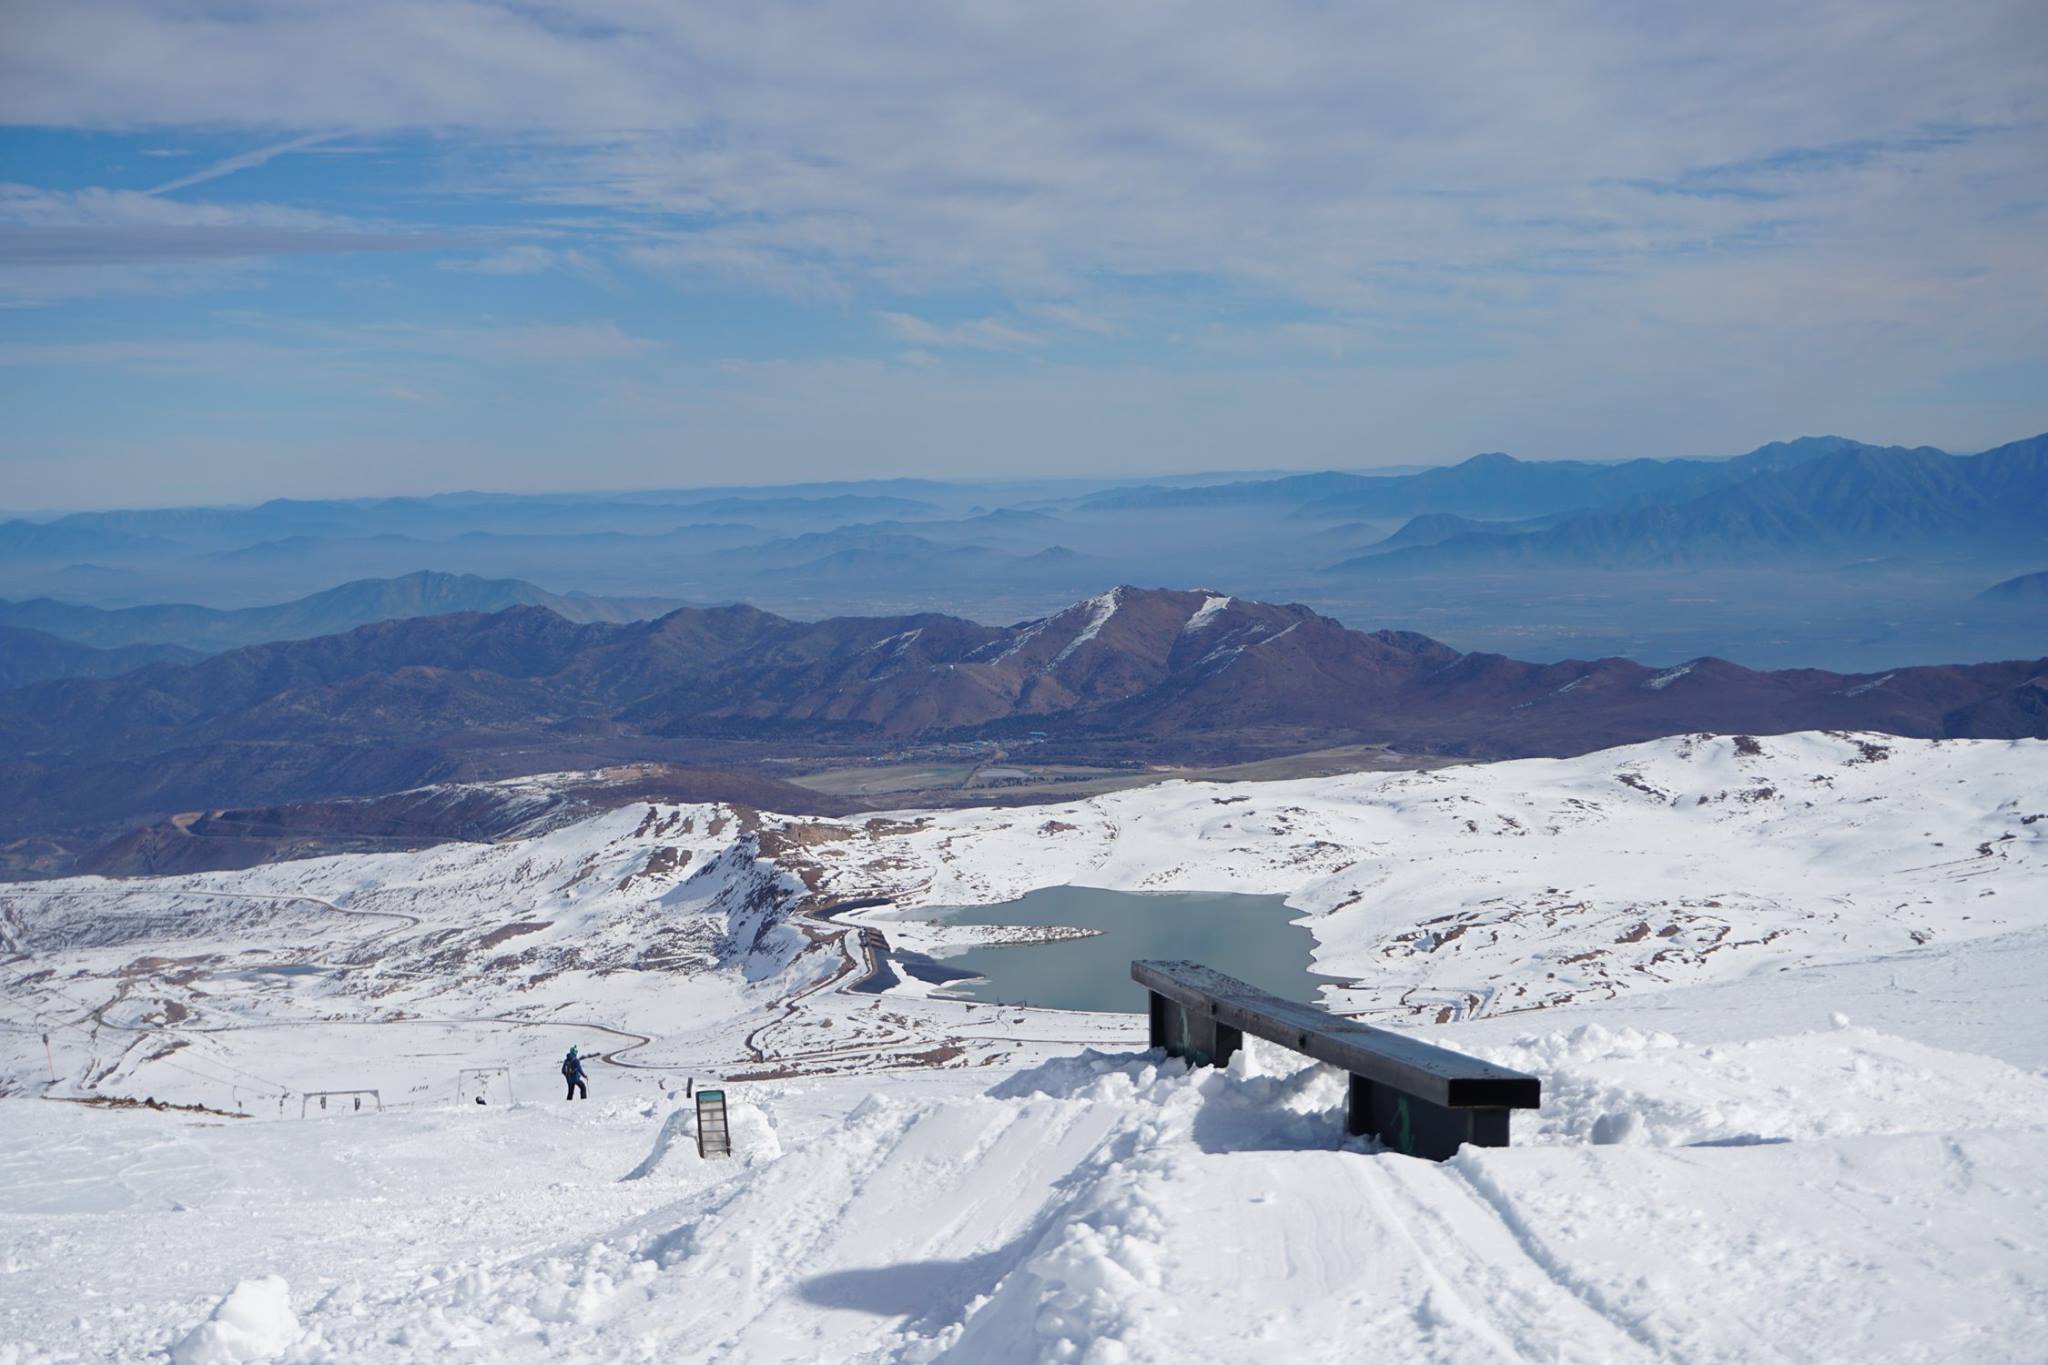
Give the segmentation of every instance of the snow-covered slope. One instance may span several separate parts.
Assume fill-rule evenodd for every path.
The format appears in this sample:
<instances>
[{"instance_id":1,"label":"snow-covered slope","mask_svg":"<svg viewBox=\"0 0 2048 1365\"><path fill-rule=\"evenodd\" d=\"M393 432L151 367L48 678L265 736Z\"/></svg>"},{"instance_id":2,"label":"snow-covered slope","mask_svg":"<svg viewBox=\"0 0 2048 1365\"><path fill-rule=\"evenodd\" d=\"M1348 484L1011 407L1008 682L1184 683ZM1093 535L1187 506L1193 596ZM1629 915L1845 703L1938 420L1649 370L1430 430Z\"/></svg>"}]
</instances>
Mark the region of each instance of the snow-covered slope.
<instances>
[{"instance_id":1,"label":"snow-covered slope","mask_svg":"<svg viewBox=\"0 0 2048 1365\"><path fill-rule=\"evenodd\" d=\"M1415 1360L2028 1359L2048 1327L2048 1005L2048 744L1807 736L1679 739L1578 758L1244 786L1176 784L1054 806L819 821L716 807L634 807L516 843L330 858L217 875L0 887L0 1363L75 1357L233 1359L251 1341L285 1359L1019 1360L1350 1359L1362 1348ZM879 996L847 990L892 946L944 950L951 932L845 907L878 896L909 906L991 901L1057 883L1281 892L1310 919L1319 970L1353 981L1328 1001L1541 1074L1545 1108L1516 1118L1513 1146L1428 1166L1343 1139L1341 1077L1261 1045L1226 1071L1190 1074L1143 1052L1136 1019L967 1005L912 981ZM736 1106L737 1159L700 1162L676 1093L687 1077L724 1080ZM600 1055L590 1105L557 1101L552 1062L570 1041ZM146 1096L203 1112L106 1108Z\"/></svg>"},{"instance_id":2,"label":"snow-covered slope","mask_svg":"<svg viewBox=\"0 0 2048 1365\"><path fill-rule=\"evenodd\" d=\"M884 1086L846 1079L749 1086L732 1162L698 1161L687 1141L663 1143L674 1101L651 1091L587 1105L458 1106L374 1117L215 1126L17 1101L0 1133L1 1360L144 1359L188 1339L242 1282L284 1281L289 1360L1111 1361L1355 1359L1361 1339L1395 1359L1432 1361L2028 1360L2048 1325L2048 1191L2039 1179L2047 1080L1995 1062L1917 1049L1851 1028L1723 1056L1723 1078L1790 1126L1728 1136L1720 1126L1666 1124L1655 1143L1547 1129L1437 1167L1339 1142L1340 1078L1259 1046L1228 1071L1193 1075L1129 1053L1069 1057L998 1080L943 1072ZM1608 1102L1627 1106L1633 1085L1682 1093L1702 1055L1652 1037L1590 1033L1576 1042L1575 1074L1610 1074ZM1937 1106L1964 1094L1979 1106L1961 1115Z\"/></svg>"},{"instance_id":3,"label":"snow-covered slope","mask_svg":"<svg viewBox=\"0 0 2048 1365\"><path fill-rule=\"evenodd\" d=\"M804 848L824 891L863 896L885 886L907 905L999 902L1045 884L1280 892L1311 918L1318 971L1357 983L1328 1001L1344 1012L1445 1022L1833 961L1859 960L2043 925L2038 893L2048 869L2048 744L1898 741L1874 735L1678 738L1589 756L1231 787L1184 783L1020 812L951 811L851 827Z\"/></svg>"}]
</instances>

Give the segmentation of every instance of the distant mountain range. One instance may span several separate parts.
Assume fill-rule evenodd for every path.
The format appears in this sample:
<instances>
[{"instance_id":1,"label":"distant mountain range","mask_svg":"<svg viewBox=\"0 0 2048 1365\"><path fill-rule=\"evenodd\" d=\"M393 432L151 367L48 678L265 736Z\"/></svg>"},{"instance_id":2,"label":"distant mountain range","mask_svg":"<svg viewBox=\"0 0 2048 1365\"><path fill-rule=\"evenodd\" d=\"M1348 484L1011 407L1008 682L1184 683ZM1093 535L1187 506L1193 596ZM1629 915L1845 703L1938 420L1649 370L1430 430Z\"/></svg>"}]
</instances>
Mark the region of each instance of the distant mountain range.
<instances>
[{"instance_id":1,"label":"distant mountain range","mask_svg":"<svg viewBox=\"0 0 2048 1365\"><path fill-rule=\"evenodd\" d=\"M1879 448L1848 443L1749 465L1749 456L1722 467L1748 469L1747 477L1681 500L1573 513L1539 529L1475 528L1446 537L1417 532L1413 521L1380 552L1340 562L1334 572L1378 575L1514 567L1680 567L1775 560L1839 562L1859 557L1906 553L2048 552L2048 436L2039 436L1966 458L1931 449Z\"/></svg>"},{"instance_id":2,"label":"distant mountain range","mask_svg":"<svg viewBox=\"0 0 2048 1365\"><path fill-rule=\"evenodd\" d=\"M2031 655L2040 645L2026 614L1970 600L1990 583L2048 565L2048 494L2041 437L1966 456L1823 436L1771 443L1731 458L1529 461L1496 452L1429 469L988 482L890 481L602 494L478 494L99 512L0 523L1 622L100 647L166 642L206 651L333 632L402 615L542 604L577 622L649 616L686 601L746 601L791 618L936 612L988 621L1039 617L1109 582L1216 582L1249 599L1300 602L1329 615L1424 631L1460 646L1535 658L1725 656L1758 666L1822 665L1842 671ZM422 590L409 606L402 589L370 586L425 569L440 583L479 580L513 587Z\"/></svg>"},{"instance_id":3,"label":"distant mountain range","mask_svg":"<svg viewBox=\"0 0 2048 1365\"><path fill-rule=\"evenodd\" d=\"M104 650L147 644L174 645L202 652L214 652L246 645L318 637L381 621L467 611L494 612L521 605L544 607L567 620L581 622L622 622L657 617L684 605L674 599L597 597L583 594L554 594L524 581L422 571L395 578L356 580L317 594L270 606L228 609L179 604L107 609L70 604L46 598L17 602L0 600L0 626L24 628ZM112 672L81 666L69 672L81 676L112 676ZM124 655L137 660L119 673L156 658Z\"/></svg>"},{"instance_id":4,"label":"distant mountain range","mask_svg":"<svg viewBox=\"0 0 2048 1365\"><path fill-rule=\"evenodd\" d=\"M1369 546L1370 553L1381 554L1396 550L1437 545L1463 536L1512 534L1524 529L1525 523L1484 522L1450 513L1428 513L1410 519L1394 533Z\"/></svg>"},{"instance_id":5,"label":"distant mountain range","mask_svg":"<svg viewBox=\"0 0 2048 1365\"><path fill-rule=\"evenodd\" d=\"M1570 460L1526 461L1498 452L1473 456L1457 464L1398 476L1322 473L1194 488L1142 487L1109 491L1084 501L1083 507L1133 510L1283 506L1306 516L1333 518L1447 513L1476 518L1519 518L1615 504L1673 501L1740 483L1761 473L1797 467L1814 459L1873 448L1844 437L1827 436L1772 443L1732 459L1640 459L1608 464Z\"/></svg>"},{"instance_id":6,"label":"distant mountain range","mask_svg":"<svg viewBox=\"0 0 2048 1365\"><path fill-rule=\"evenodd\" d=\"M126 555L169 547L224 548L295 539L428 536L438 538L469 532L571 534L588 531L668 531L682 524L743 516L767 520L839 523L856 518L915 516L937 510L922 499L870 492L770 490L724 493L709 489L682 492L588 495L449 494L436 496L327 500L276 499L255 506L143 509L73 513L38 522L20 518L0 523L0 560L37 556Z\"/></svg>"},{"instance_id":7,"label":"distant mountain range","mask_svg":"<svg viewBox=\"0 0 2048 1365\"><path fill-rule=\"evenodd\" d=\"M1046 760L1223 761L1351 743L1386 743L1414 752L1477 757L1570 754L1675 732L1868 729L1923 736L2048 736L2048 659L1848 676L1811 669L1766 674L1708 658L1661 671L1618 658L1542 665L1456 650L1417 633L1353 631L1304 607L1267 605L1212 593L1122 587L1017 626L989 626L937 613L797 622L745 606L682 609L650 622L580 624L539 606L388 621L314 639L246 647L189 665L157 664L117 679L51 681L0 693L0 783L18 796L0 809L0 837L104 827L171 812L391 791L447 780L659 758L693 762L737 744L757 759L825 750L874 755L933 740L993 740Z\"/></svg>"}]
</instances>

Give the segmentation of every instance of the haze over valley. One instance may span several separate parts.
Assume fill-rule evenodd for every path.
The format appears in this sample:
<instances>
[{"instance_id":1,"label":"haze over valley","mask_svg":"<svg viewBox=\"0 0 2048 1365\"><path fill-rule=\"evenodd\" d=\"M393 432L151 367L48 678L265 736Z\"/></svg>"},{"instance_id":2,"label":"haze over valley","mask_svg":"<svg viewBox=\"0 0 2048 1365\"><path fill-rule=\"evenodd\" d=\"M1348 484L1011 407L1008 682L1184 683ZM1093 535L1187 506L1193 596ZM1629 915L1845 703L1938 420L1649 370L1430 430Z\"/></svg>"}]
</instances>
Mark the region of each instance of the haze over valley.
<instances>
[{"instance_id":1,"label":"haze over valley","mask_svg":"<svg viewBox=\"0 0 2048 1365\"><path fill-rule=\"evenodd\" d=\"M1261 600L1302 603L1362 630L1419 630L1463 650L1490 650L1540 662L1619 655L1660 666L1711 653L1753 667L1871 671L1900 665L1986 661L2038 652L2042 616L2025 600L1988 591L2048 562L2048 438L2034 436L1967 457L1818 437L1773 444L1732 459L1646 459L1625 462L1521 461L1493 454L1410 474L1336 473L1113 484L904 481L580 496L467 495L68 515L1 522L0 623L99 647L155 644L202 650L320 634L395 616L543 603L572 620L653 616L674 605L742 602L795 618L939 611L998 625L1045 613L1118 582L1212 588ZM516 580L486 584L412 578L418 572ZM190 603L237 616L168 609Z\"/></svg>"}]
</instances>

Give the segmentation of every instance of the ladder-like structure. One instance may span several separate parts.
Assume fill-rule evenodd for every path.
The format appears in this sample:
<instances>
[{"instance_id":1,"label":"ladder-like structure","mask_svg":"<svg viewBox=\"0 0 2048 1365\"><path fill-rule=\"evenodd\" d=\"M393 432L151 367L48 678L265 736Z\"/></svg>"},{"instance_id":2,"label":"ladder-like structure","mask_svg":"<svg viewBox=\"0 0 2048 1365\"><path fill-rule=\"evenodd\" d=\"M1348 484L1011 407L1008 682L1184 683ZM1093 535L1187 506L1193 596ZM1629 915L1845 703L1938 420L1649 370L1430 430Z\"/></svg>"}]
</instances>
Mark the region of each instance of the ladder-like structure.
<instances>
[{"instance_id":1,"label":"ladder-like structure","mask_svg":"<svg viewBox=\"0 0 2048 1365\"><path fill-rule=\"evenodd\" d=\"M697 1090L695 1095L697 1115L697 1139L700 1158L723 1157L731 1155L731 1146L724 1092L720 1090Z\"/></svg>"}]
</instances>

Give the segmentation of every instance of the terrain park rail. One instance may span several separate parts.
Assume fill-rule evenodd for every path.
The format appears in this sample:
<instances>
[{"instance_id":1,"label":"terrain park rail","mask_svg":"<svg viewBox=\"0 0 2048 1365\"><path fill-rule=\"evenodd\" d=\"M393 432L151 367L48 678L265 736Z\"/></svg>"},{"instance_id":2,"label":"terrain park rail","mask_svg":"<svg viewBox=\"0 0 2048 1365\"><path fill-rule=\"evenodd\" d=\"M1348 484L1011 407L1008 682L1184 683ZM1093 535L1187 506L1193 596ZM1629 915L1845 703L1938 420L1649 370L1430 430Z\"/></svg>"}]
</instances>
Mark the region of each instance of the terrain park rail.
<instances>
[{"instance_id":1,"label":"terrain park rail","mask_svg":"<svg viewBox=\"0 0 2048 1365\"><path fill-rule=\"evenodd\" d=\"M348 1106L349 1112L358 1112L362 1110L365 1097L369 1098L379 1113L383 1111L380 1089L350 1089L346 1090L328 1090L303 1092L301 1118L307 1117L310 1105L317 1100L319 1110L324 1113L329 1111L329 1100L351 1100L352 1104ZM335 1109L339 1110L343 1107L337 1103Z\"/></svg>"},{"instance_id":2,"label":"terrain park rail","mask_svg":"<svg viewBox=\"0 0 2048 1365\"><path fill-rule=\"evenodd\" d=\"M699 1158L731 1156L730 1134L724 1092L715 1088L695 1092Z\"/></svg>"},{"instance_id":3,"label":"terrain park rail","mask_svg":"<svg viewBox=\"0 0 2048 1365\"><path fill-rule=\"evenodd\" d=\"M1196 1065L1226 1065L1247 1033L1348 1071L1347 1132L1375 1136L1390 1150L1434 1160L1448 1160L1463 1145L1507 1147L1510 1109L1540 1107L1539 1078L1276 996L1195 962L1138 960L1131 965L1132 978L1149 990L1150 1044Z\"/></svg>"}]
</instances>

